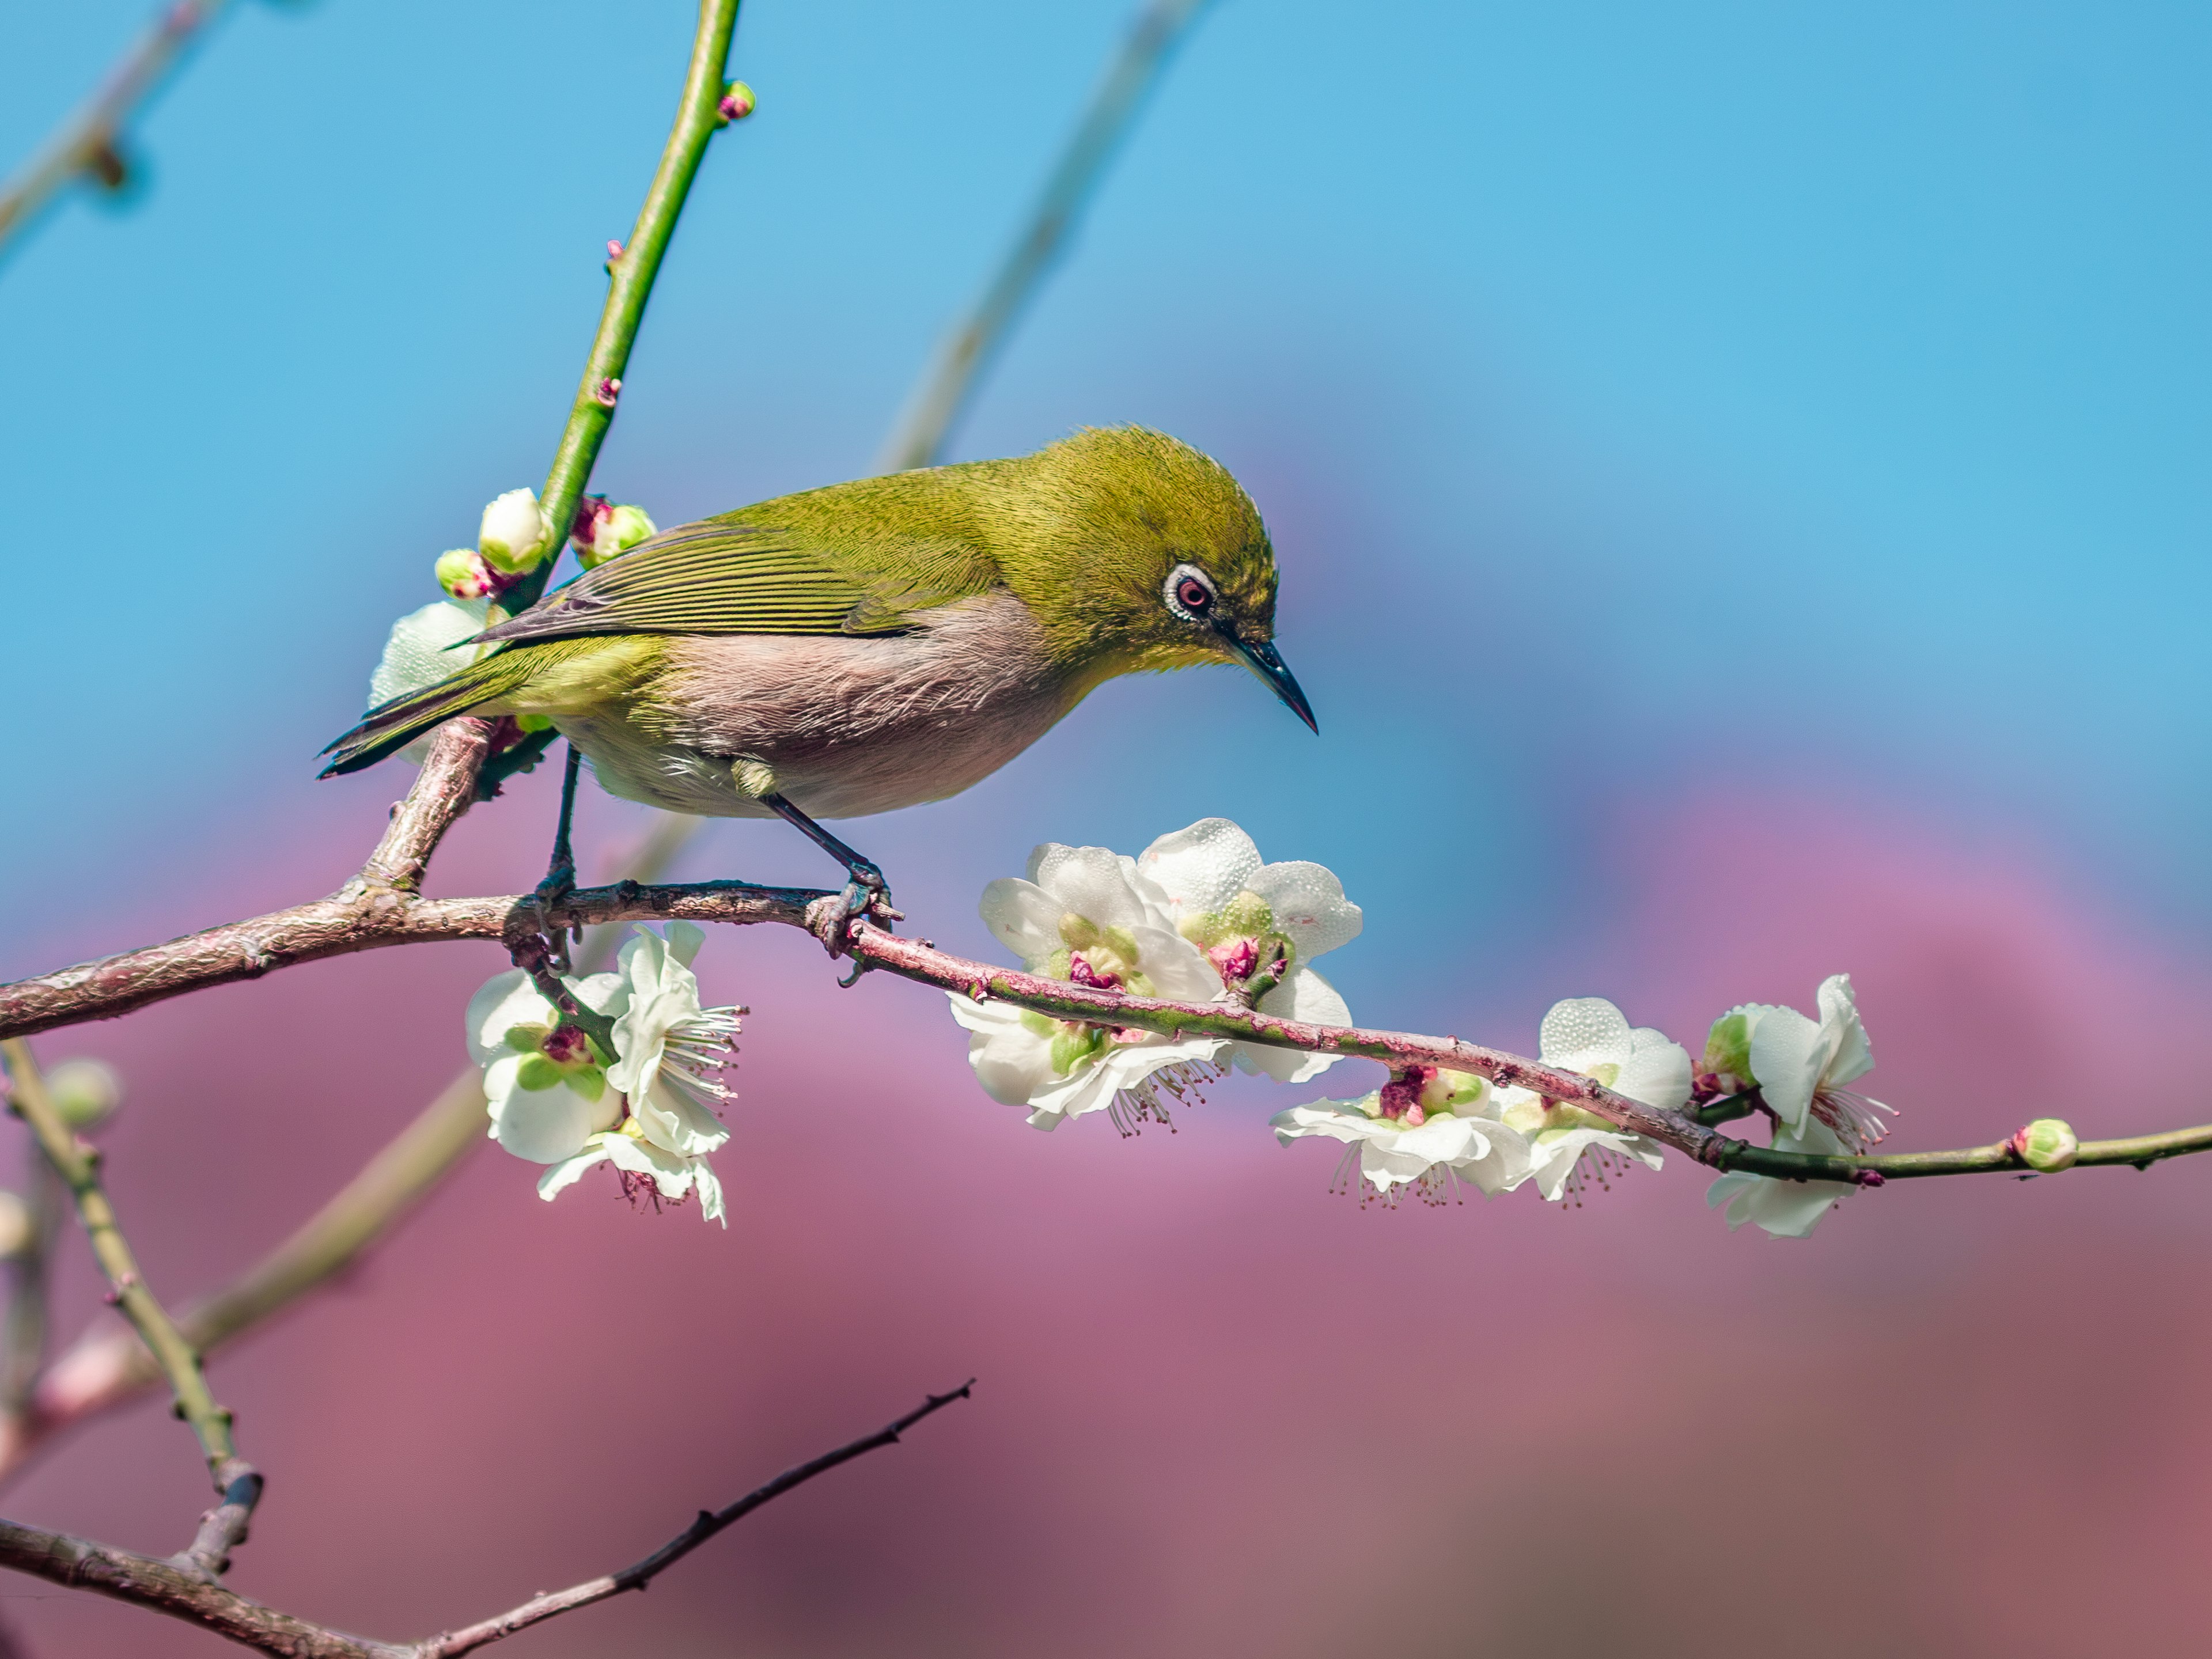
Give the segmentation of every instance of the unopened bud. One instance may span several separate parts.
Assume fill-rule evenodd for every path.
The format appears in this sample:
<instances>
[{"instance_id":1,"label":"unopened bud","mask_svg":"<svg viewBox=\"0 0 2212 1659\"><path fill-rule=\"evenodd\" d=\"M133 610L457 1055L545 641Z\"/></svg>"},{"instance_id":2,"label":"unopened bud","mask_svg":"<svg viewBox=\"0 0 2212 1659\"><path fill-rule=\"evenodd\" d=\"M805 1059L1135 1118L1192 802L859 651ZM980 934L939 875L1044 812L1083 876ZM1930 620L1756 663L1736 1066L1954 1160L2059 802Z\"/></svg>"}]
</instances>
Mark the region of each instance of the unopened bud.
<instances>
[{"instance_id":1,"label":"unopened bud","mask_svg":"<svg viewBox=\"0 0 2212 1659\"><path fill-rule=\"evenodd\" d=\"M488 598L500 591L501 582L481 555L473 549L454 549L440 555L434 571L439 585L450 597L465 601Z\"/></svg>"},{"instance_id":2,"label":"unopened bud","mask_svg":"<svg viewBox=\"0 0 2212 1659\"><path fill-rule=\"evenodd\" d=\"M756 95L749 85L741 81L729 82L717 108L717 114L721 123L726 124L744 118L752 113L757 106Z\"/></svg>"},{"instance_id":3,"label":"unopened bud","mask_svg":"<svg viewBox=\"0 0 2212 1659\"><path fill-rule=\"evenodd\" d=\"M1749 1019L1739 1011L1725 1015L1712 1023L1699 1070L1705 1073L1732 1079L1739 1085L1749 1085L1753 1080L1749 1059Z\"/></svg>"},{"instance_id":4,"label":"unopened bud","mask_svg":"<svg viewBox=\"0 0 2212 1659\"><path fill-rule=\"evenodd\" d=\"M535 568L555 543L554 532L532 489L523 488L503 493L484 508L480 525L478 551L493 570L507 574L520 574Z\"/></svg>"},{"instance_id":5,"label":"unopened bud","mask_svg":"<svg viewBox=\"0 0 2212 1659\"><path fill-rule=\"evenodd\" d=\"M16 1193L0 1188L0 1258L15 1258L31 1247L35 1238L35 1224L28 1205Z\"/></svg>"},{"instance_id":6,"label":"unopened bud","mask_svg":"<svg viewBox=\"0 0 2212 1659\"><path fill-rule=\"evenodd\" d=\"M2016 1155L2031 1168L2044 1173L2056 1173L2073 1166L2079 1154L2080 1141L2069 1123L2057 1118L2044 1118L2031 1121L2017 1132L2010 1142Z\"/></svg>"},{"instance_id":7,"label":"unopened bud","mask_svg":"<svg viewBox=\"0 0 2212 1659\"><path fill-rule=\"evenodd\" d=\"M604 516L596 519L588 547L579 546L578 559L587 568L592 568L631 549L656 533L657 526L642 508L629 504L618 504L606 509Z\"/></svg>"},{"instance_id":8,"label":"unopened bud","mask_svg":"<svg viewBox=\"0 0 2212 1659\"><path fill-rule=\"evenodd\" d=\"M112 1067L97 1060L81 1058L62 1061L46 1074L47 1093L57 1111L73 1130L83 1131L95 1127L114 1114L123 1101L123 1088L120 1077Z\"/></svg>"}]
</instances>

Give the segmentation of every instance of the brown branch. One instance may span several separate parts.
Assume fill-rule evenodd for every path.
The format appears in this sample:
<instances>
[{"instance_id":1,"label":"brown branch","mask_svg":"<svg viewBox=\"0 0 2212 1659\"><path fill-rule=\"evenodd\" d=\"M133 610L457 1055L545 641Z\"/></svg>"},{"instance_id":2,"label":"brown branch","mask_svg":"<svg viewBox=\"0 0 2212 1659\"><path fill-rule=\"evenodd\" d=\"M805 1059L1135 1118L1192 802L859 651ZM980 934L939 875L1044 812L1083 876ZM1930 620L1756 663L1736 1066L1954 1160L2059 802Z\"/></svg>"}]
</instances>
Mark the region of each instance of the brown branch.
<instances>
[{"instance_id":1,"label":"brown branch","mask_svg":"<svg viewBox=\"0 0 2212 1659\"><path fill-rule=\"evenodd\" d=\"M270 1608L174 1565L73 1536L0 1520L0 1565L73 1589L90 1591L177 1618L245 1645L286 1659L409 1659L410 1650L349 1637Z\"/></svg>"},{"instance_id":2,"label":"brown branch","mask_svg":"<svg viewBox=\"0 0 2212 1659\"><path fill-rule=\"evenodd\" d=\"M647 1557L617 1572L533 1599L496 1617L414 1644L393 1644L341 1633L261 1605L178 1565L62 1534L0 1520L0 1565L179 1618L249 1647L288 1659L453 1659L562 1613L649 1584L658 1575L742 1517L806 1481L876 1449L896 1443L904 1431L955 1401L969 1398L973 1378L949 1394L936 1395L884 1428L787 1471L720 1510L702 1511L690 1527Z\"/></svg>"},{"instance_id":3,"label":"brown branch","mask_svg":"<svg viewBox=\"0 0 2212 1659\"><path fill-rule=\"evenodd\" d=\"M88 176L110 190L123 186L126 166L118 150L122 128L158 88L186 46L217 17L228 0L175 0L164 7L155 22L134 42L94 96L64 122L46 143L0 191L0 250L22 231L42 206L74 179Z\"/></svg>"}]
</instances>

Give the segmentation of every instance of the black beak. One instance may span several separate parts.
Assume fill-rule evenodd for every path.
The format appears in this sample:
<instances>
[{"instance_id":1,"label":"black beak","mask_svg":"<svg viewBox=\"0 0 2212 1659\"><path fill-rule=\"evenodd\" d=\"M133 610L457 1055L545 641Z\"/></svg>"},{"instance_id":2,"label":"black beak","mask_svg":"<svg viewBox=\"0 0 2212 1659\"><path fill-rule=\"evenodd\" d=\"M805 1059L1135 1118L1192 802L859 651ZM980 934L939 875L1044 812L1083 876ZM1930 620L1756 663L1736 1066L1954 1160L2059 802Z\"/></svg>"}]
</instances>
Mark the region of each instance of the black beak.
<instances>
[{"instance_id":1,"label":"black beak","mask_svg":"<svg viewBox=\"0 0 2212 1659\"><path fill-rule=\"evenodd\" d=\"M1318 725L1304 693L1272 642L1255 642L1243 638L1228 627L1217 623L1224 639L1253 671L1301 720L1317 734Z\"/></svg>"}]
</instances>

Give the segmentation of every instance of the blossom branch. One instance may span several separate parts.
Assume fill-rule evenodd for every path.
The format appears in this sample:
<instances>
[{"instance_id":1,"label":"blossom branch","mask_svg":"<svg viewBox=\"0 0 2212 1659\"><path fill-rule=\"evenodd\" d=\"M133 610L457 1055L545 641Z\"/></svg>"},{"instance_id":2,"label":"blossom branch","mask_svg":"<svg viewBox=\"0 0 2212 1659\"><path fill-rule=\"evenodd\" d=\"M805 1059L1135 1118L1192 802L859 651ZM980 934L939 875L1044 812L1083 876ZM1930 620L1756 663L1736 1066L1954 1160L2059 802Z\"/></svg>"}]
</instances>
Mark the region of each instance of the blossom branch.
<instances>
[{"instance_id":1,"label":"blossom branch","mask_svg":"<svg viewBox=\"0 0 2212 1659\"><path fill-rule=\"evenodd\" d=\"M1101 173L1174 47L1201 11L1206 0L1151 0L1127 35L1054 169L1029 221L971 312L945 340L910 398L876 460L878 472L893 472L931 465L978 375L1050 267Z\"/></svg>"},{"instance_id":2,"label":"blossom branch","mask_svg":"<svg viewBox=\"0 0 2212 1659\"><path fill-rule=\"evenodd\" d=\"M29 1126L46 1157L71 1194L94 1255L111 1285L111 1299L122 1310L170 1382L179 1414L191 1425L201 1446L220 1503L204 1516L197 1536L176 1563L180 1568L213 1579L226 1568L230 1550L243 1540L263 1486L262 1476L237 1455L231 1432L232 1414L214 1400L203 1375L199 1356L146 1284L98 1174L99 1152L75 1134L47 1093L42 1075L25 1042L15 1040L0 1044L9 1077L9 1108Z\"/></svg>"},{"instance_id":3,"label":"blossom branch","mask_svg":"<svg viewBox=\"0 0 2212 1659\"><path fill-rule=\"evenodd\" d=\"M88 177L112 191L125 185L127 167L118 149L124 125L152 97L185 50L220 15L228 0L174 0L131 46L93 97L64 122L42 149L0 191L0 252L18 236L53 196L76 178Z\"/></svg>"},{"instance_id":4,"label":"blossom branch","mask_svg":"<svg viewBox=\"0 0 2212 1659\"><path fill-rule=\"evenodd\" d=\"M927 1396L922 1405L876 1431L790 1469L720 1510L702 1511L690 1526L647 1557L615 1573L537 1597L494 1618L416 1643L390 1644L332 1631L252 1601L179 1565L66 1534L0 1520L0 1565L182 1619L248 1647L287 1659L453 1659L566 1612L647 1586L660 1573L744 1516L806 1481L875 1449L898 1443L904 1431L954 1401L971 1397L973 1379L947 1394Z\"/></svg>"}]
</instances>

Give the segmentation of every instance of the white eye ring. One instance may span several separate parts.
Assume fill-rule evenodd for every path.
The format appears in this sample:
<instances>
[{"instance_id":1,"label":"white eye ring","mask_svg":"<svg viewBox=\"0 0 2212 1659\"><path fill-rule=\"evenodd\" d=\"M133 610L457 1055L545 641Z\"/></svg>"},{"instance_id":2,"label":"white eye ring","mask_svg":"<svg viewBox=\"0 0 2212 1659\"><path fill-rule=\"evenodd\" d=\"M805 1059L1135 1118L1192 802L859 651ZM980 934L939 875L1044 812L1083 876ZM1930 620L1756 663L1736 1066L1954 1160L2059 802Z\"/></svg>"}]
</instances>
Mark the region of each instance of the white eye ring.
<instances>
[{"instance_id":1,"label":"white eye ring","mask_svg":"<svg viewBox=\"0 0 2212 1659\"><path fill-rule=\"evenodd\" d=\"M1167 607L1182 619L1195 624L1210 622L1212 611L1218 601L1218 592L1212 582L1204 571L1194 564L1184 562L1175 566L1168 574L1163 587L1163 599ZM1195 610L1182 601L1178 591L1186 581L1195 583L1206 594L1206 606Z\"/></svg>"}]
</instances>

